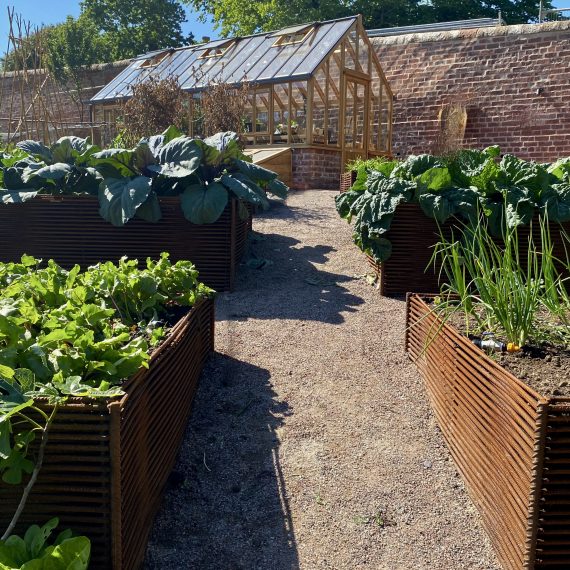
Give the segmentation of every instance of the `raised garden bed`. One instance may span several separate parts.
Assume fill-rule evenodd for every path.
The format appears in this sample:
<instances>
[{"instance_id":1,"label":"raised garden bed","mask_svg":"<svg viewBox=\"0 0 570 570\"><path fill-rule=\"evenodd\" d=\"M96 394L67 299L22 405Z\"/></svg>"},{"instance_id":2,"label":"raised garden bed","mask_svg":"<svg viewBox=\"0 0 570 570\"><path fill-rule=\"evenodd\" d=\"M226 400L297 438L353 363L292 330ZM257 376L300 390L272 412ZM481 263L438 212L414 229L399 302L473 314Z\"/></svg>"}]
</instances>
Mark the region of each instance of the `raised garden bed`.
<instances>
[{"instance_id":1,"label":"raised garden bed","mask_svg":"<svg viewBox=\"0 0 570 570\"><path fill-rule=\"evenodd\" d=\"M0 208L0 262L18 261L24 253L44 260L53 259L66 268L78 264L84 267L103 261L116 261L124 256L145 261L147 257L158 259L163 251L168 252L172 261L192 260L199 272L201 281L218 291L233 290L237 268L246 248L249 219L242 220L239 214L237 198L232 199L219 219L211 224L197 225L186 220L181 209L179 197L160 197L162 219L156 223L134 218L123 227L115 227L100 217L98 199L87 196L67 196L61 197L41 195L24 203L7 205Z\"/></svg>"},{"instance_id":2,"label":"raised garden bed","mask_svg":"<svg viewBox=\"0 0 570 570\"><path fill-rule=\"evenodd\" d=\"M72 398L60 408L50 432L44 464L18 526L20 531L29 525L58 515L64 528L69 527L77 534L84 534L92 540L92 568L128 570L140 567L144 557L148 535L166 482L175 461L204 362L213 350L214 310L212 300L202 300L177 322L168 337L152 355L148 369L142 369L123 385L125 396L108 401ZM21 488L0 484L0 524L6 526L21 496Z\"/></svg>"},{"instance_id":3,"label":"raised garden bed","mask_svg":"<svg viewBox=\"0 0 570 570\"><path fill-rule=\"evenodd\" d=\"M422 374L433 409L447 444L503 566L509 570L529 570L555 567L567 568L570 560L570 398L541 395L500 366L449 324L444 324L433 314L425 296L409 294L407 302L406 350Z\"/></svg>"},{"instance_id":4,"label":"raised garden bed","mask_svg":"<svg viewBox=\"0 0 570 570\"><path fill-rule=\"evenodd\" d=\"M454 223L450 220L438 227L436 221L426 216L417 203L403 203L398 206L397 214L385 236L392 244L392 254L387 260L379 264L369 256L367 256L368 263L378 279L380 294L388 296L402 296L409 292L434 293L440 291L439 274L439 265L429 265L434 246L440 239L441 233L449 240ZM561 258L565 257L565 242L560 229L561 225L552 223L550 227L555 256ZM530 226L520 226L518 230L521 247L526 249ZM536 217L533 223L533 238L540 243L540 229ZM570 223L563 223L562 227L570 236Z\"/></svg>"}]
</instances>

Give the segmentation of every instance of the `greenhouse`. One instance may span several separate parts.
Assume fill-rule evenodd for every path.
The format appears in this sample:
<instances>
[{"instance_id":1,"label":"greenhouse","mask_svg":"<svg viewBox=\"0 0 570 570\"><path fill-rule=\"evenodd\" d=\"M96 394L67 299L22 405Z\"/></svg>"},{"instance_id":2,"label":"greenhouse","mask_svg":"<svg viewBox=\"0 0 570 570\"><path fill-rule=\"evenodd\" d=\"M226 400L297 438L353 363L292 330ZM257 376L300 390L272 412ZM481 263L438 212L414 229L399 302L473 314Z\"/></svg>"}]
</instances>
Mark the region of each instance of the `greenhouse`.
<instances>
[{"instance_id":1,"label":"greenhouse","mask_svg":"<svg viewBox=\"0 0 570 570\"><path fill-rule=\"evenodd\" d=\"M293 171L299 170L314 183L317 173L307 171L302 165L309 163L333 171L337 181L343 164L355 158L391 154L392 93L359 16L335 20L310 23L244 37L223 39L197 45L146 54L133 60L131 64L91 99L94 122L111 124L119 113L120 102L130 97L132 86L151 77L158 79L177 77L181 88L189 94L190 118L189 132L193 137L202 135L200 93L213 84L248 85L249 93L243 124L248 144L255 148L282 150L292 149ZM316 152L320 159L306 160Z\"/></svg>"}]
</instances>

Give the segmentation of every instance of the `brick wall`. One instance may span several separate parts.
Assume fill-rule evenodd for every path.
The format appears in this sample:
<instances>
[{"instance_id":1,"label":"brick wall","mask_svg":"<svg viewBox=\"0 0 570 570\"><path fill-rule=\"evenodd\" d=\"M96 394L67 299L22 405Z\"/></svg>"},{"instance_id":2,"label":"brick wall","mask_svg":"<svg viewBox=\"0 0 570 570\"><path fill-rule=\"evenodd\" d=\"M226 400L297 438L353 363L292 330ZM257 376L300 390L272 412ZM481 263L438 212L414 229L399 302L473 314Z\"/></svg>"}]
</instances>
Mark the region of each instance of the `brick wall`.
<instances>
[{"instance_id":1,"label":"brick wall","mask_svg":"<svg viewBox=\"0 0 570 570\"><path fill-rule=\"evenodd\" d=\"M87 136L89 129L82 127L80 123L90 123L89 105L80 105L71 95L71 89L57 85L53 80L47 79L44 70L38 70L24 77L21 73L8 72L0 76L0 134L19 132L17 138L43 138L47 127L52 132L55 126L65 134L74 134ZM127 66L128 60L106 64L94 65L85 72L81 101L87 101L122 70ZM44 102L49 111L49 118L46 125L44 120L46 115L44 111L32 111L42 109L39 99L38 92L42 97Z\"/></svg>"},{"instance_id":2,"label":"brick wall","mask_svg":"<svg viewBox=\"0 0 570 570\"><path fill-rule=\"evenodd\" d=\"M393 150L395 155L403 156L432 150L438 135L438 114L443 104L461 102L466 105L468 115L464 145L478 147L499 144L504 152L515 153L523 158L547 161L570 154L570 22L554 22L540 25L511 26L376 38L372 40L395 96L394 111Z\"/></svg>"},{"instance_id":3,"label":"brick wall","mask_svg":"<svg viewBox=\"0 0 570 570\"><path fill-rule=\"evenodd\" d=\"M292 161L292 188L301 190L310 189L338 189L341 170L341 155L340 151L333 151L324 149L304 148L293 148Z\"/></svg>"}]
</instances>

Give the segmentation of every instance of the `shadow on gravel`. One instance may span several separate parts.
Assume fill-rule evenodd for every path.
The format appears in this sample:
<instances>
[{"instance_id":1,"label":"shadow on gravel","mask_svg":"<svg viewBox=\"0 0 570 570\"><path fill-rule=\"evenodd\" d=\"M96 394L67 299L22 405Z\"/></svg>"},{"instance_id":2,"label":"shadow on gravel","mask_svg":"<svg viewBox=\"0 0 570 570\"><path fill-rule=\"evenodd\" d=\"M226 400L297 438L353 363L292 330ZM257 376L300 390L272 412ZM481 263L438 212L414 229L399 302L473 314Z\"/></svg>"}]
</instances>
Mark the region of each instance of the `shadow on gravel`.
<instances>
[{"instance_id":1,"label":"shadow on gravel","mask_svg":"<svg viewBox=\"0 0 570 570\"><path fill-rule=\"evenodd\" d=\"M342 313L355 312L357 307L365 302L342 285L359 277L339 274L324 270L324 265L335 252L335 248L328 245L309 246L294 238L277 234L259 234L254 232L251 236L247 252L238 273L238 280L235 292L231 294L230 310L225 314L216 313L217 320L278 319L317 321L332 324L340 324L345 321ZM255 291L255 300L252 299L252 291Z\"/></svg>"},{"instance_id":2,"label":"shadow on gravel","mask_svg":"<svg viewBox=\"0 0 570 570\"><path fill-rule=\"evenodd\" d=\"M293 528L278 460L276 431L290 411L287 404L276 400L268 371L217 352L205 368L182 448L150 540L145 566L145 570L297 570L299 566Z\"/></svg>"}]
</instances>

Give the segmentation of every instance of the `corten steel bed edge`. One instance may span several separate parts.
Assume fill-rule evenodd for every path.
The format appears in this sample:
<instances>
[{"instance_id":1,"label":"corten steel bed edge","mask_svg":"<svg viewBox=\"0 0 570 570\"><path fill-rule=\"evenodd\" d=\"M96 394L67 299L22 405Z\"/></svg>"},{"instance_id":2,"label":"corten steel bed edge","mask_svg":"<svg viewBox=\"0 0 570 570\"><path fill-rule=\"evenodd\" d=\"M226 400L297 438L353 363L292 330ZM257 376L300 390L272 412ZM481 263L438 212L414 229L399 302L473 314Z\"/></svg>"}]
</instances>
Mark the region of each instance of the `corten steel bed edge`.
<instances>
[{"instance_id":1,"label":"corten steel bed edge","mask_svg":"<svg viewBox=\"0 0 570 570\"><path fill-rule=\"evenodd\" d=\"M144 263L147 257L158 258L163 251L169 252L172 261L189 260L196 265L202 282L219 291L233 290L238 266L246 247L249 224L249 219L241 220L237 199L231 199L221 217L213 224L196 225L186 220L181 209L179 197L160 197L162 219L155 223L136 218L132 219L123 227L116 227L100 217L98 199L88 196L55 196L41 195L24 203L0 206L0 262L18 261L24 253L44 260L53 259L66 268L78 264L84 267L103 261L117 261L124 255Z\"/></svg>"},{"instance_id":2,"label":"corten steel bed edge","mask_svg":"<svg viewBox=\"0 0 570 570\"><path fill-rule=\"evenodd\" d=\"M147 540L169 475L173 467L182 440L203 365L214 348L214 300L203 300L178 321L167 338L151 356L148 369L142 369L123 384L124 396L110 400L95 400L71 398L60 407L49 433L44 463L16 530L20 534L31 524L42 524L54 516L60 517L60 529L71 528L76 535L85 534L92 542L91 569L96 570L135 570L141 567L145 554ZM5 528L20 499L22 488L0 482L0 525ZM44 409L51 409L46 401Z\"/></svg>"},{"instance_id":3,"label":"corten steel bed edge","mask_svg":"<svg viewBox=\"0 0 570 570\"><path fill-rule=\"evenodd\" d=\"M442 322L432 311L428 303L430 295L408 294L406 302L406 324L405 349L423 377L429 398L444 438L503 567L507 570L540 570L550 568L570 568L570 398L542 396L500 366L451 326Z\"/></svg>"},{"instance_id":4,"label":"corten steel bed edge","mask_svg":"<svg viewBox=\"0 0 570 570\"><path fill-rule=\"evenodd\" d=\"M398 206L390 228L384 237L392 242L392 255L384 262L379 264L367 255L367 260L379 283L379 294L386 296L403 296L408 292L437 293L440 289L439 277L441 266L438 261L435 265L430 263L433 253L435 244L439 241L442 234L447 239L451 239L455 225L455 237L460 231L457 220L445 222L439 226L435 220L425 215L417 203L403 203ZM551 223L550 230L554 255L560 259L565 259L567 245L559 224ZM521 226L518 231L521 253L521 262L525 261L524 249L528 246L530 226ZM536 217L532 225L532 234L536 244L540 244L540 228ZM570 223L564 223L561 227L570 234Z\"/></svg>"}]
</instances>

